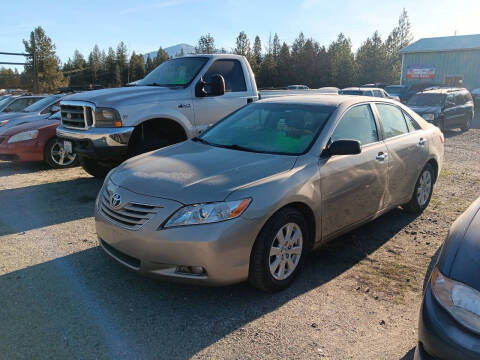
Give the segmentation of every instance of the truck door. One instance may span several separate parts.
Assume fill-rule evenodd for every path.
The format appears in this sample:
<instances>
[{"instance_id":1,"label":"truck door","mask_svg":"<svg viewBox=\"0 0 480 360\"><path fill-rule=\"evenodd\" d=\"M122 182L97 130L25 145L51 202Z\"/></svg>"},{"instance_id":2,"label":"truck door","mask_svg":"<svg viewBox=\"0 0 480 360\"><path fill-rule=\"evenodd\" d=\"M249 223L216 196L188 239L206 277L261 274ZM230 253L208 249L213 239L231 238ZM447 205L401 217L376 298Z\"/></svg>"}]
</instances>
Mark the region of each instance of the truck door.
<instances>
[{"instance_id":1,"label":"truck door","mask_svg":"<svg viewBox=\"0 0 480 360\"><path fill-rule=\"evenodd\" d=\"M252 96L247 86L245 78L245 72L240 61L235 59L218 59L212 64L203 76L203 80L208 83L212 75L219 74L223 76L225 80L225 94L221 96L217 96L197 97L193 100L195 116L195 127L198 134L203 131L209 126L215 123L232 112L247 104Z\"/></svg>"}]
</instances>

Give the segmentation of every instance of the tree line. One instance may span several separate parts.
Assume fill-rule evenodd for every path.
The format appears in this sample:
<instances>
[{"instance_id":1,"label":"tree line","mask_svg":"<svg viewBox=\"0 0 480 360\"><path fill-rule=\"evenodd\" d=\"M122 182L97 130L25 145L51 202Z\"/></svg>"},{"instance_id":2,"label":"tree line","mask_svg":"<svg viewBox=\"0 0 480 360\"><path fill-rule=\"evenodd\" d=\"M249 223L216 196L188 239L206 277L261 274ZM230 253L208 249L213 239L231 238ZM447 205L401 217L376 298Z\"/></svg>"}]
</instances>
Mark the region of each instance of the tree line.
<instances>
[{"instance_id":1,"label":"tree line","mask_svg":"<svg viewBox=\"0 0 480 360\"><path fill-rule=\"evenodd\" d=\"M317 41L300 33L290 45L280 39L276 33L263 44L259 36L254 37L252 43L244 31L240 32L235 41L235 47L229 52L246 56L256 77L258 88L278 88L293 84L303 84L313 88L325 86L347 87L367 83L398 83L400 78L401 64L400 49L408 45L412 40L411 27L407 12L404 8L396 25L385 39L376 31L354 52L351 41L345 34L340 33L335 41L326 47ZM143 55L133 52L130 55L125 44L120 42L115 49L111 47L106 51L101 49L96 45L86 58L78 50L62 65L56 54L54 44L41 27L37 27L32 33L29 40L24 40L25 52L37 54L37 66L40 92L51 92L63 86L76 86L85 87L98 85L106 87L116 87L141 79L160 64L169 59L169 55L160 47L154 56L145 60ZM15 70L0 68L0 88L32 88L33 70L32 60L29 60L22 74ZM209 33L200 37L194 52L198 54L227 53L227 49L215 47L215 38ZM184 56L183 51L175 56Z\"/></svg>"}]
</instances>

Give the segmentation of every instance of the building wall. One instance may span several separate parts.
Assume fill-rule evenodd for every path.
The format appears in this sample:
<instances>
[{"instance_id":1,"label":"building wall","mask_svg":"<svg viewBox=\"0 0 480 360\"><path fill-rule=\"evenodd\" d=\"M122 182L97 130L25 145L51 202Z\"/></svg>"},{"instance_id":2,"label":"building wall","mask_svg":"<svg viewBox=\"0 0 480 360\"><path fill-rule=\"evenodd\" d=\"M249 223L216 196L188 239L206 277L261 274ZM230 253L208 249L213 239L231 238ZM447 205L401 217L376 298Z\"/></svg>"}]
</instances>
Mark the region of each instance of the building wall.
<instances>
[{"instance_id":1,"label":"building wall","mask_svg":"<svg viewBox=\"0 0 480 360\"><path fill-rule=\"evenodd\" d=\"M476 88L480 88L480 50L470 50L466 51L439 52L419 53L408 53L404 54L403 63L401 84L407 85L418 82L426 82L445 83L445 76L452 76L459 75L463 76L463 86L471 90ZM412 79L407 79L407 69L408 65L435 65L436 68L434 80Z\"/></svg>"}]
</instances>

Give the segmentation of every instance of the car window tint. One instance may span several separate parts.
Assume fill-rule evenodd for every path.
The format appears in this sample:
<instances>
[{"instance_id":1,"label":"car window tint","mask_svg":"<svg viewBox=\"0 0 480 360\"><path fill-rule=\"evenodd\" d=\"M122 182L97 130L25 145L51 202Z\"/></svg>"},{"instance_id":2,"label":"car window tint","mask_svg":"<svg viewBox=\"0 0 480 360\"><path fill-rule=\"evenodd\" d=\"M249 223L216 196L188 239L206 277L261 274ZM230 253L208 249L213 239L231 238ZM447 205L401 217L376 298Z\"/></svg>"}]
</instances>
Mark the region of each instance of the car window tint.
<instances>
[{"instance_id":1,"label":"car window tint","mask_svg":"<svg viewBox=\"0 0 480 360\"><path fill-rule=\"evenodd\" d=\"M377 97L383 97L383 95L381 91L377 90L373 90L374 96Z\"/></svg>"},{"instance_id":2,"label":"car window tint","mask_svg":"<svg viewBox=\"0 0 480 360\"><path fill-rule=\"evenodd\" d=\"M458 105L463 105L465 102L464 98L462 93L456 93L455 96L455 104Z\"/></svg>"},{"instance_id":3,"label":"car window tint","mask_svg":"<svg viewBox=\"0 0 480 360\"><path fill-rule=\"evenodd\" d=\"M401 110L397 107L392 105L386 104L376 104L384 132L385 138L389 138L407 133L408 131L407 124Z\"/></svg>"},{"instance_id":4,"label":"car window tint","mask_svg":"<svg viewBox=\"0 0 480 360\"><path fill-rule=\"evenodd\" d=\"M10 104L5 110L7 112L13 112L20 111L30 104L28 103L29 99L28 98L24 98L22 99L18 99Z\"/></svg>"},{"instance_id":5,"label":"car window tint","mask_svg":"<svg viewBox=\"0 0 480 360\"><path fill-rule=\"evenodd\" d=\"M219 74L223 76L225 81L225 91L238 92L247 91L246 86L245 79L241 64L238 60L217 60L209 69L204 76L204 80L208 83L213 75Z\"/></svg>"},{"instance_id":6,"label":"car window tint","mask_svg":"<svg viewBox=\"0 0 480 360\"><path fill-rule=\"evenodd\" d=\"M378 141L378 134L374 118L370 106L365 104L353 107L346 112L341 119L333 133L331 139L332 141L343 140L357 140L363 145L364 145Z\"/></svg>"},{"instance_id":7,"label":"car window tint","mask_svg":"<svg viewBox=\"0 0 480 360\"><path fill-rule=\"evenodd\" d=\"M402 111L406 121L409 132L415 131L421 129L420 125L409 115L404 111Z\"/></svg>"}]
</instances>

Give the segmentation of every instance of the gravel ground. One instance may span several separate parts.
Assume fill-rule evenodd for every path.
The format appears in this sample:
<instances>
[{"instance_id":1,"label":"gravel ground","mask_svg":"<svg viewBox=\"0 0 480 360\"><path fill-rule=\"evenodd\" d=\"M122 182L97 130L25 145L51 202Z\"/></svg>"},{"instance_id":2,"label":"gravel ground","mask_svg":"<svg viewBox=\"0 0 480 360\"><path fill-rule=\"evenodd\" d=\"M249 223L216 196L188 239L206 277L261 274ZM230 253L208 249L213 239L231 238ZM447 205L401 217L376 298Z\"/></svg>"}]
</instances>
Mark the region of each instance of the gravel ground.
<instances>
[{"instance_id":1,"label":"gravel ground","mask_svg":"<svg viewBox=\"0 0 480 360\"><path fill-rule=\"evenodd\" d=\"M139 277L105 255L97 245L92 215L95 196L102 184L79 169L51 170L40 164L0 164L0 359L41 359L54 358L87 359L133 359L282 358L297 359L314 358L337 359L410 359L417 340L416 330L423 278L430 259L444 238L452 222L478 196L480 188L480 129L466 132L447 132L446 159L429 208L417 219L397 209L337 240L311 256L303 273L289 289L276 295L259 293L244 284L223 288L193 287Z\"/></svg>"}]
</instances>

